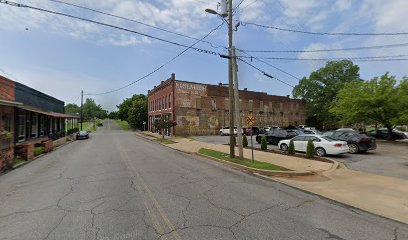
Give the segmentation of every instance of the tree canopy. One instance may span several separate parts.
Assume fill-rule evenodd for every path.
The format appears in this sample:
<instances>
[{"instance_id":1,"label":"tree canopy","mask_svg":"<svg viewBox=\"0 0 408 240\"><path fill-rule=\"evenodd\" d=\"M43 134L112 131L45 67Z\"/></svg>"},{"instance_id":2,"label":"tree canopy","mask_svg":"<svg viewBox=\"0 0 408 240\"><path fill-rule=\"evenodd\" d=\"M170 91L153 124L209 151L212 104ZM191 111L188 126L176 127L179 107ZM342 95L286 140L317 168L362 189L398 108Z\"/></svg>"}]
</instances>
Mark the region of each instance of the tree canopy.
<instances>
[{"instance_id":1,"label":"tree canopy","mask_svg":"<svg viewBox=\"0 0 408 240\"><path fill-rule=\"evenodd\" d=\"M335 104L331 106L330 112L337 116L342 122L347 124L352 123L380 123L390 131L398 124L408 124L408 78L404 77L398 86L396 78L386 73L380 77L376 77L369 81L359 81L346 83L343 88L338 93L338 100Z\"/></svg>"},{"instance_id":2,"label":"tree canopy","mask_svg":"<svg viewBox=\"0 0 408 240\"><path fill-rule=\"evenodd\" d=\"M309 78L304 77L294 88L292 93L294 97L305 101L308 120L307 124L326 129L335 126L339 120L329 110L333 103L337 101L337 93L343 87L345 83L352 82L360 82L359 66L353 64L353 62L348 60L343 60L339 61L328 61L325 66L310 74Z\"/></svg>"},{"instance_id":3,"label":"tree canopy","mask_svg":"<svg viewBox=\"0 0 408 240\"><path fill-rule=\"evenodd\" d=\"M83 117L86 121L87 120L95 118L103 119L107 117L107 111L102 108L100 104L97 105L94 99L88 97L83 105Z\"/></svg>"},{"instance_id":4,"label":"tree canopy","mask_svg":"<svg viewBox=\"0 0 408 240\"><path fill-rule=\"evenodd\" d=\"M136 94L129 98L125 99L121 104L117 105L118 109L117 116L120 119L128 122L132 128L141 129L144 127L143 122L147 122L148 110L148 99L146 95L142 94L136 95Z\"/></svg>"},{"instance_id":5,"label":"tree canopy","mask_svg":"<svg viewBox=\"0 0 408 240\"><path fill-rule=\"evenodd\" d=\"M65 112L68 113L76 114L80 114L80 107L78 105L69 103L69 105L68 103L65 107Z\"/></svg>"}]
</instances>

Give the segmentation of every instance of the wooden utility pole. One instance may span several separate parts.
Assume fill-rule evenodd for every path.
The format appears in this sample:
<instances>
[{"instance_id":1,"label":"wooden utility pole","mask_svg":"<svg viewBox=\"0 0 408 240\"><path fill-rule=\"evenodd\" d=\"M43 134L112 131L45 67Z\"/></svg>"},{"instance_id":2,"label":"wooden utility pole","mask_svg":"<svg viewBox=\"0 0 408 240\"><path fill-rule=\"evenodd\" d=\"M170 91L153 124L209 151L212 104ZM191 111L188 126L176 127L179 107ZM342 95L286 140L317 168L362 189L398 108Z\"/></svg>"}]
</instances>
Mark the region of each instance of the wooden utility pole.
<instances>
[{"instance_id":1,"label":"wooden utility pole","mask_svg":"<svg viewBox=\"0 0 408 240\"><path fill-rule=\"evenodd\" d=\"M82 132L83 128L83 90L81 90L81 109L80 113L81 117L80 115L81 120L80 129Z\"/></svg>"},{"instance_id":2,"label":"wooden utility pole","mask_svg":"<svg viewBox=\"0 0 408 240\"><path fill-rule=\"evenodd\" d=\"M234 130L234 97L233 84L232 53L232 47L233 43L232 36L233 31L232 30L232 0L229 0L228 9L228 33L229 39L228 50L229 62L228 60L229 70L228 74L229 80L229 125L230 129L229 133L230 151L230 158L234 158L235 156L235 151Z\"/></svg>"}]
</instances>

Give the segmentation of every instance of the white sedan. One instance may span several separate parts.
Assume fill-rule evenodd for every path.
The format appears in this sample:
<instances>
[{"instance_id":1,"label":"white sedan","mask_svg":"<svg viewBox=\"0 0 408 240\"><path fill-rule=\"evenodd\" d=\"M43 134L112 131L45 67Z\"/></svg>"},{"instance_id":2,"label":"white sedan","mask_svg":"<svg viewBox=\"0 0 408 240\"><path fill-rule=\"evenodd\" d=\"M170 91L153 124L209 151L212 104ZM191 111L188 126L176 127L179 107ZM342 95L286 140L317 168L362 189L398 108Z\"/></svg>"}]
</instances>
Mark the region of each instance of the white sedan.
<instances>
[{"instance_id":1,"label":"white sedan","mask_svg":"<svg viewBox=\"0 0 408 240\"><path fill-rule=\"evenodd\" d=\"M320 135L299 135L291 139L281 140L278 144L279 148L284 151L287 151L289 146L290 141L292 140L294 141L295 151L306 152L307 144L309 140L313 141L315 147L315 151L318 156L323 156L327 154L336 155L345 153L349 152L349 148L346 141L338 141L329 137Z\"/></svg>"},{"instance_id":2,"label":"white sedan","mask_svg":"<svg viewBox=\"0 0 408 240\"><path fill-rule=\"evenodd\" d=\"M221 136L222 136L228 135L227 136L231 133L228 131L230 131L229 127L223 127L225 128L221 128L219 132ZM238 128L234 127L234 135L237 135L237 129ZM241 131L242 133L242 130Z\"/></svg>"}]
</instances>

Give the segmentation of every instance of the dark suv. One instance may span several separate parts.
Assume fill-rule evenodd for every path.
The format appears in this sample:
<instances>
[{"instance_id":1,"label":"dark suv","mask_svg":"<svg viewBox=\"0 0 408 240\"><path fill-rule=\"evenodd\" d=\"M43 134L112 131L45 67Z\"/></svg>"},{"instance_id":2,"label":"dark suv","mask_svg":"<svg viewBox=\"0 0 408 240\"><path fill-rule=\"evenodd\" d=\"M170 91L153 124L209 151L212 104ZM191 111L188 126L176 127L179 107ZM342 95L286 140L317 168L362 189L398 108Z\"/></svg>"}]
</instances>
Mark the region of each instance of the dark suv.
<instances>
[{"instance_id":1,"label":"dark suv","mask_svg":"<svg viewBox=\"0 0 408 240\"><path fill-rule=\"evenodd\" d=\"M378 139L389 139L389 134L387 129L381 129L379 130L373 130L368 132L369 135L374 137ZM403 133L395 132L397 131L392 131L391 140L394 140L405 139L405 135Z\"/></svg>"},{"instance_id":2,"label":"dark suv","mask_svg":"<svg viewBox=\"0 0 408 240\"><path fill-rule=\"evenodd\" d=\"M256 140L259 144L260 143L263 136L265 136L268 143L274 145L278 145L279 141L282 140L286 139L290 139L300 134L303 134L303 132L299 130L295 129L289 129L275 128L277 129L272 129L264 134L259 134L256 136Z\"/></svg>"},{"instance_id":3,"label":"dark suv","mask_svg":"<svg viewBox=\"0 0 408 240\"><path fill-rule=\"evenodd\" d=\"M337 140L346 141L349 147L349 152L353 154L356 153L361 152L365 152L369 150L375 150L376 148L376 141L374 138L370 137L365 134L362 134L356 131L330 131L323 133L324 136L328 136L332 138Z\"/></svg>"}]
</instances>

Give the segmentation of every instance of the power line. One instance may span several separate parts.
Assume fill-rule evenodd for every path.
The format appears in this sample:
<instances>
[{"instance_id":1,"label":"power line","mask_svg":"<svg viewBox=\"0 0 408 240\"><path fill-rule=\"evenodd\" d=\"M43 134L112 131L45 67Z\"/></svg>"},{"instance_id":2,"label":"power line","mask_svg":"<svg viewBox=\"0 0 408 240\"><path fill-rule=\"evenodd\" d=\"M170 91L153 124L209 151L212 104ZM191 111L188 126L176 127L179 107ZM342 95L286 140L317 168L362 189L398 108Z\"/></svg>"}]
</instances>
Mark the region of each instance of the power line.
<instances>
[{"instance_id":1,"label":"power line","mask_svg":"<svg viewBox=\"0 0 408 240\"><path fill-rule=\"evenodd\" d=\"M62 1L58 0L49 0L49 1L66 5L77 8L86 10L104 15L124 20L129 21L136 23L152 28L168 33L187 38L195 40L200 40L197 38L193 37L180 33L179 33L162 28L152 25L143 22L128 18L113 14L94 9L87 7L75 4ZM226 48L222 46L216 46L212 43L208 41L200 41L208 44L214 48Z\"/></svg>"},{"instance_id":2,"label":"power line","mask_svg":"<svg viewBox=\"0 0 408 240\"><path fill-rule=\"evenodd\" d=\"M88 93L84 95L94 95L92 96L98 95L102 95L111 93L119 91L132 85L152 75L173 61L189 50L193 48L193 46L197 44L206 38L215 31L219 29L224 23L223 21L222 23L215 28L213 29L201 39L200 39L196 42L190 46L185 49L181 52L172 58L168 61L156 68L152 71L136 80L126 85L116 89L104 92L98 93Z\"/></svg>"},{"instance_id":3,"label":"power line","mask_svg":"<svg viewBox=\"0 0 408 240\"><path fill-rule=\"evenodd\" d=\"M264 75L268 77L276 80L284 84L293 88L294 88L294 86L281 80L278 78L271 75L267 73L261 69L250 63L240 58L236 58L239 60L251 67L262 73Z\"/></svg>"},{"instance_id":4,"label":"power line","mask_svg":"<svg viewBox=\"0 0 408 240\"><path fill-rule=\"evenodd\" d=\"M399 44L380 45L370 46L362 46L358 47L342 48L326 49L306 50L244 50L240 49L240 50L248 52L257 53L304 53L323 52L327 52L348 51L364 50L375 49L391 48L402 47L408 47L408 43L401 43Z\"/></svg>"},{"instance_id":5,"label":"power line","mask_svg":"<svg viewBox=\"0 0 408 240\"><path fill-rule=\"evenodd\" d=\"M384 59L356 59L352 61L355 62L385 62L402 61L407 61L408 59L408 58L386 58ZM320 59L309 59L307 60L314 61L330 61L334 60L329 58L325 59L324 58ZM267 62L273 62L273 60L269 60L271 61L264 61ZM348 59L339 59L342 60L350 60ZM289 61L293 61L291 60L286 60Z\"/></svg>"},{"instance_id":6,"label":"power line","mask_svg":"<svg viewBox=\"0 0 408 240\"><path fill-rule=\"evenodd\" d=\"M235 12L245 0L241 0L241 2L235 6L234 10L232 11Z\"/></svg>"},{"instance_id":7,"label":"power line","mask_svg":"<svg viewBox=\"0 0 408 240\"><path fill-rule=\"evenodd\" d=\"M239 51L247 55L252 59L250 60L254 59L267 65L285 74L292 77L293 78L297 80L299 80L301 79L296 76L286 71L271 64L266 61L264 61L260 59L249 54L244 50L236 49Z\"/></svg>"},{"instance_id":8,"label":"power line","mask_svg":"<svg viewBox=\"0 0 408 240\"><path fill-rule=\"evenodd\" d=\"M394 32L374 33L360 33L340 32L316 32L301 30L292 29L273 26L264 25L256 23L249 22L245 22L241 21L242 26L249 25L255 26L257 27L270 29L288 32L305 34L316 35L325 35L346 36L387 36L404 35L408 35L408 32Z\"/></svg>"},{"instance_id":9,"label":"power line","mask_svg":"<svg viewBox=\"0 0 408 240\"><path fill-rule=\"evenodd\" d=\"M0 0L0 3L16 7L26 8L36 10L53 14L72 18L79 20L96 24L128 32L136 34L143 36L160 41L178 46L183 47L190 48L196 51L203 53L209 54L216 55L220 56L221 54L213 51L199 48L195 47L190 47L187 45L168 40L150 35L148 34L125 28L106 23L93 20L68 14L50 10L42 8L26 5L13 2L10 1Z\"/></svg>"},{"instance_id":10,"label":"power line","mask_svg":"<svg viewBox=\"0 0 408 240\"><path fill-rule=\"evenodd\" d=\"M346 57L326 58L300 58L280 57L257 57L257 59L277 60L282 60L301 61L310 61L329 60L351 60L370 59L396 59L406 57L408 57L408 55L391 55L387 56L374 56L354 57ZM249 56L238 56L236 57L245 58L253 58L255 57Z\"/></svg>"},{"instance_id":11,"label":"power line","mask_svg":"<svg viewBox=\"0 0 408 240\"><path fill-rule=\"evenodd\" d=\"M245 9L258 1L259 0L255 0L249 3L243 7L239 9L241 12Z\"/></svg>"}]
</instances>

